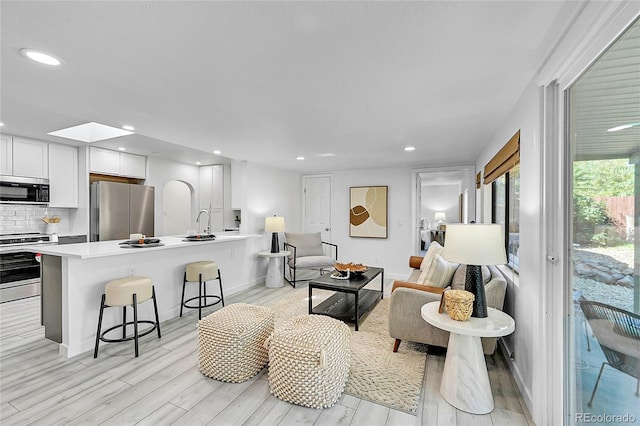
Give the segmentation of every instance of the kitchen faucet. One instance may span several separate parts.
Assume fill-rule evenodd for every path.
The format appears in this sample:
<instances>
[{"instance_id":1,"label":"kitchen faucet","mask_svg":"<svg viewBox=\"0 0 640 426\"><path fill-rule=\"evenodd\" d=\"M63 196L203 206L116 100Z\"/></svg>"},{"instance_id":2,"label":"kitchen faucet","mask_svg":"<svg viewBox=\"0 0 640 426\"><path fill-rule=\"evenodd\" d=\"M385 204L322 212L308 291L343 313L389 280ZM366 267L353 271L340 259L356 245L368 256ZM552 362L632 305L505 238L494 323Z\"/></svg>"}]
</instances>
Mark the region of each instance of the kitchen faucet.
<instances>
[{"instance_id":1,"label":"kitchen faucet","mask_svg":"<svg viewBox=\"0 0 640 426\"><path fill-rule=\"evenodd\" d=\"M205 229L205 233L208 235L210 234L211 228L211 216L209 211L205 209L201 209L203 210L200 210L197 216L196 221L199 225L200 221L200 218L202 213L206 213L208 217L207 226Z\"/></svg>"}]
</instances>

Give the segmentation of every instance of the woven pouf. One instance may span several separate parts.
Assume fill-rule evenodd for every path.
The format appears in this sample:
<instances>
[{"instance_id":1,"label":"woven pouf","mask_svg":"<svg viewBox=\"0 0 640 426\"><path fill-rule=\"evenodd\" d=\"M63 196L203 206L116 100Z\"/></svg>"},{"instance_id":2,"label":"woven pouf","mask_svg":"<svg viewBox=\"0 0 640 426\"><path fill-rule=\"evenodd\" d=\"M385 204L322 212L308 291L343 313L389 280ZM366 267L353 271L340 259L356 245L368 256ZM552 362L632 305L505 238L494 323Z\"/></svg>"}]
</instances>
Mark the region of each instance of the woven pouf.
<instances>
[{"instance_id":1,"label":"woven pouf","mask_svg":"<svg viewBox=\"0 0 640 426\"><path fill-rule=\"evenodd\" d=\"M266 307L240 303L227 306L207 316L198 322L198 367L200 372L207 376L221 381L237 383L245 381L256 375L268 362L268 352L264 343L274 330L274 314L272 310Z\"/></svg>"},{"instance_id":2,"label":"woven pouf","mask_svg":"<svg viewBox=\"0 0 640 426\"><path fill-rule=\"evenodd\" d=\"M283 401L314 408L328 408L336 403L344 390L348 376L350 364L350 331L348 326L340 321L329 317L317 315L306 315L292 318L284 323L275 330L269 345L269 366L268 377L271 393Z\"/></svg>"}]
</instances>

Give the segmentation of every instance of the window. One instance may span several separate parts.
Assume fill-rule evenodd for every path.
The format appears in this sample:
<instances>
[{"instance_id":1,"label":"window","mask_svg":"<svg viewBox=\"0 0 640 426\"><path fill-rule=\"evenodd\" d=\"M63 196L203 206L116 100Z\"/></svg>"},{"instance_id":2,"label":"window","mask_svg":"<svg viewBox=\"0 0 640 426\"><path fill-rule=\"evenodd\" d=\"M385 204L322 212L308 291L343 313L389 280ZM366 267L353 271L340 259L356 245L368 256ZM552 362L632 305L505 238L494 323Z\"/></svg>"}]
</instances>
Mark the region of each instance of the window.
<instances>
[{"instance_id":1,"label":"window","mask_svg":"<svg viewBox=\"0 0 640 426\"><path fill-rule=\"evenodd\" d=\"M519 272L519 208L520 176L519 164L492 182L492 223L501 224L505 238L505 248L508 260L508 264L515 272Z\"/></svg>"},{"instance_id":2,"label":"window","mask_svg":"<svg viewBox=\"0 0 640 426\"><path fill-rule=\"evenodd\" d=\"M486 164L484 171L484 184L492 184L491 222L502 225L503 232L505 239L504 243L509 265L515 272L519 272L519 209L520 187L519 151L520 141L520 131L518 130L499 152Z\"/></svg>"}]
</instances>

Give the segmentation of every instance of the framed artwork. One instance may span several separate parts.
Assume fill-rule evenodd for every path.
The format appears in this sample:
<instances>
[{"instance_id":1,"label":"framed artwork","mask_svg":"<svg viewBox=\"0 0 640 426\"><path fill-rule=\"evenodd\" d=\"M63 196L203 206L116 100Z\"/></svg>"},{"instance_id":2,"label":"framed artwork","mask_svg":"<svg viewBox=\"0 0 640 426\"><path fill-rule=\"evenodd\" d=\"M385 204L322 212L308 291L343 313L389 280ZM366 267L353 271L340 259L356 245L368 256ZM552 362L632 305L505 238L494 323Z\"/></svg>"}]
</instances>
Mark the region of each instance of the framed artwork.
<instances>
[{"instance_id":1,"label":"framed artwork","mask_svg":"<svg viewBox=\"0 0 640 426\"><path fill-rule=\"evenodd\" d=\"M350 237L377 238L387 239L388 235L388 186L367 186L365 187L350 187L350 204L349 221Z\"/></svg>"}]
</instances>

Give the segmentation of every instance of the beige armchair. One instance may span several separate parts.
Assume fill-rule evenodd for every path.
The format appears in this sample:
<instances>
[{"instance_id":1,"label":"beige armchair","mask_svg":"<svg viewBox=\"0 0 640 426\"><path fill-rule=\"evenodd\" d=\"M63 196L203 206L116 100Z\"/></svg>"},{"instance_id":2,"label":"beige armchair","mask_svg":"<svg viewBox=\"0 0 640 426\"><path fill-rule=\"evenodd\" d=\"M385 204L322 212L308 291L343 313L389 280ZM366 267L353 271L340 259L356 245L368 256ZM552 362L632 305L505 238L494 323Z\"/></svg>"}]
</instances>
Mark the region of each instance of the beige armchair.
<instances>
[{"instance_id":1,"label":"beige armchair","mask_svg":"<svg viewBox=\"0 0 640 426\"><path fill-rule=\"evenodd\" d=\"M312 269L319 270L321 274L326 270L332 270L337 260L337 245L322 241L320 232L314 233L289 233L285 232L285 238L284 249L291 252L284 266L284 279L295 288L296 282L309 280L305 279L296 280L296 273L297 269ZM334 256L327 256L325 253L325 245L329 253L333 252ZM287 266L289 270L289 277L287 278L286 270Z\"/></svg>"},{"instance_id":2,"label":"beige armchair","mask_svg":"<svg viewBox=\"0 0 640 426\"><path fill-rule=\"evenodd\" d=\"M402 340L422 343L433 346L448 347L449 333L431 325L422 318L420 312L423 305L430 302L440 301L443 289L424 285L416 283L420 274L421 257L411 256L410 261L410 266L415 269L407 281L395 281L393 285L389 310L389 332L391 337L396 339L393 352L397 351ZM485 290L488 306L502 311L506 290L506 280L497 268L493 266L489 266L490 277L485 284ZM494 354L497 342L497 338L481 338L484 354ZM464 278L466 269L465 265L460 265L451 281L457 281L456 285L451 286L455 288L460 285L460 277Z\"/></svg>"}]
</instances>

